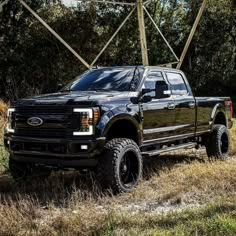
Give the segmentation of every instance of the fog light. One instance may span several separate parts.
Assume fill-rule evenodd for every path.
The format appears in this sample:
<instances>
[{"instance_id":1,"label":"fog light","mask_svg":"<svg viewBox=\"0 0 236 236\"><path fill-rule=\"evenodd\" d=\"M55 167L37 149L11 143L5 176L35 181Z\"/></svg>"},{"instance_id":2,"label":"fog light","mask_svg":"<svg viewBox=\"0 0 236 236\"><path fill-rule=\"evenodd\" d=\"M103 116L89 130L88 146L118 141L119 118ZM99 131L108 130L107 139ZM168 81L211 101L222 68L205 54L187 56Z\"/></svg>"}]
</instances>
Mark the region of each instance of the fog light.
<instances>
[{"instance_id":1,"label":"fog light","mask_svg":"<svg viewBox=\"0 0 236 236\"><path fill-rule=\"evenodd\" d=\"M81 145L81 150L88 150L88 145Z\"/></svg>"}]
</instances>

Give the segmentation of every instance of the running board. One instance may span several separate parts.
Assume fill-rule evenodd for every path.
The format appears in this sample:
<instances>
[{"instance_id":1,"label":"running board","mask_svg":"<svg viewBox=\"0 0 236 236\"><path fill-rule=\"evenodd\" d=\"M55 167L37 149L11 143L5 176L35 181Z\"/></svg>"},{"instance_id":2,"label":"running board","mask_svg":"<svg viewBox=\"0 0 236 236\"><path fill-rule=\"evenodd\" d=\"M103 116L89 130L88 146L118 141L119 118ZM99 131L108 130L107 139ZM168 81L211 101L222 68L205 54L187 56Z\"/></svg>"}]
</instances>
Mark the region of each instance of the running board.
<instances>
[{"instance_id":1,"label":"running board","mask_svg":"<svg viewBox=\"0 0 236 236\"><path fill-rule=\"evenodd\" d=\"M195 148L197 145L197 143L190 142L192 143L188 143L174 146L170 147L168 147L158 150L154 150L150 151L142 152L142 156L147 157L157 156L158 155L165 152L175 151L175 150L187 148Z\"/></svg>"}]
</instances>

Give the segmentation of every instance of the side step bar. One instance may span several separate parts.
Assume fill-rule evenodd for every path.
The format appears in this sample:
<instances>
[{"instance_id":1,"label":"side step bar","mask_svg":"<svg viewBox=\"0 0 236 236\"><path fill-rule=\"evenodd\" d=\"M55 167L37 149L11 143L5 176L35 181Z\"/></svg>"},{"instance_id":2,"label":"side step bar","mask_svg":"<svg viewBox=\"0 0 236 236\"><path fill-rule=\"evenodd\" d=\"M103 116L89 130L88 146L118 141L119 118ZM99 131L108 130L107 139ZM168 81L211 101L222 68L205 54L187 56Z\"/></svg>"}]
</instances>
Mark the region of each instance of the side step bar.
<instances>
[{"instance_id":1,"label":"side step bar","mask_svg":"<svg viewBox=\"0 0 236 236\"><path fill-rule=\"evenodd\" d=\"M196 143L190 142L192 143L188 143L174 146L170 147L162 148L164 149L155 150L144 152L142 152L142 156L145 157L149 157L156 156L162 153L167 152L174 151L179 149L190 148L195 148L197 145L197 143Z\"/></svg>"}]
</instances>

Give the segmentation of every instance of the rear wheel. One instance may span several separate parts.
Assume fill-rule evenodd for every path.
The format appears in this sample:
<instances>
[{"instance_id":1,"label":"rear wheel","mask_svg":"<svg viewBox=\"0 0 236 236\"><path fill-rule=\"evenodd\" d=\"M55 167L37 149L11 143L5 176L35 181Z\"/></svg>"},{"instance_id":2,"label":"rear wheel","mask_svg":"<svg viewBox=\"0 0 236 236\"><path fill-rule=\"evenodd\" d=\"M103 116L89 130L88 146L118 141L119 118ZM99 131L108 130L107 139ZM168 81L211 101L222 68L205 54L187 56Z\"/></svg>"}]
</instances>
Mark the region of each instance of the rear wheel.
<instances>
[{"instance_id":1,"label":"rear wheel","mask_svg":"<svg viewBox=\"0 0 236 236\"><path fill-rule=\"evenodd\" d=\"M37 177L41 178L45 178L51 175L51 169L45 167L39 166L33 165L35 164L22 162L17 161L10 157L9 160L9 169L10 173L15 180L23 180L28 178L31 177L37 178Z\"/></svg>"},{"instance_id":2,"label":"rear wheel","mask_svg":"<svg viewBox=\"0 0 236 236\"><path fill-rule=\"evenodd\" d=\"M134 187L136 187L140 180L141 179L143 166L142 163L142 157L139 148L133 140L120 138L118 139L114 139L108 142L105 146L105 150L99 158L99 162L97 168L97 177L99 181L103 188L107 189L111 188L114 193L128 192L132 191Z\"/></svg>"},{"instance_id":3,"label":"rear wheel","mask_svg":"<svg viewBox=\"0 0 236 236\"><path fill-rule=\"evenodd\" d=\"M230 141L228 129L223 125L215 125L213 128L213 130L207 141L206 145L206 149L208 157L212 159L213 158L222 160L226 160L228 157L228 156L230 149Z\"/></svg>"}]
</instances>

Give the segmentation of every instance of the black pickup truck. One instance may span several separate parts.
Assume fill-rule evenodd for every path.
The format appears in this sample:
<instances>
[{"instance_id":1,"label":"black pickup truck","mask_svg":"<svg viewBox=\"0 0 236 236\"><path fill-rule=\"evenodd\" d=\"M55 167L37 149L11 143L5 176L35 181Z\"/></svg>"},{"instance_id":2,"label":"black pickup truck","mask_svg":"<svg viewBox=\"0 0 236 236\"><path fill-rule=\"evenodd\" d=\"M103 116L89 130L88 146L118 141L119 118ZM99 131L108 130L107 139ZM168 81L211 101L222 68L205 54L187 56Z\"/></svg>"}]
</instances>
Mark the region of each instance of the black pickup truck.
<instances>
[{"instance_id":1,"label":"black pickup truck","mask_svg":"<svg viewBox=\"0 0 236 236\"><path fill-rule=\"evenodd\" d=\"M183 72L179 70L158 67L130 66L128 67L115 67L94 69L87 71L57 93L43 95L16 101L8 111L8 121L4 141L6 148L10 151L9 168L13 177L17 179L23 179L37 173L47 176L52 169L65 169L94 170L99 181L104 188L111 188L115 193L131 191L138 183L142 175L143 158L157 156L161 153L178 149L205 146L209 158L226 159L229 152L230 141L228 131L232 126L232 103L229 98L194 97L188 82Z\"/></svg>"}]
</instances>

